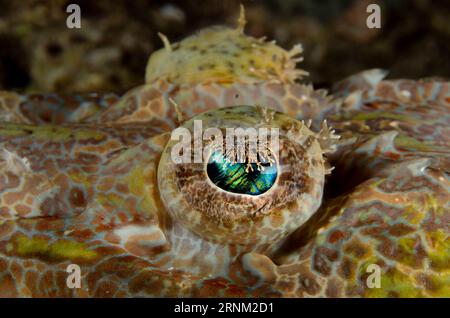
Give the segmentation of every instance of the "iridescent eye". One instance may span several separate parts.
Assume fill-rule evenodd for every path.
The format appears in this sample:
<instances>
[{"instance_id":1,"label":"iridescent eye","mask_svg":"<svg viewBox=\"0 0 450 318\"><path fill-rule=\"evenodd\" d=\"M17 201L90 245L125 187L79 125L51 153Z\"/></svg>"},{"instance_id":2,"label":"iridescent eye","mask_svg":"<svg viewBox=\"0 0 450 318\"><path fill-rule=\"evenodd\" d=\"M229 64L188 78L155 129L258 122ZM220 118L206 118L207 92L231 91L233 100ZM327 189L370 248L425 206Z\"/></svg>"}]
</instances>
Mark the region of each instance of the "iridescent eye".
<instances>
[{"instance_id":1,"label":"iridescent eye","mask_svg":"<svg viewBox=\"0 0 450 318\"><path fill-rule=\"evenodd\" d=\"M222 153L218 152L214 152L210 157L207 166L207 175L214 184L225 191L242 194L255 195L259 195L269 190L274 185L277 175L276 163L261 163L261 167L258 167L256 163L251 163L251 168L247 169L247 163L231 163L227 161Z\"/></svg>"},{"instance_id":2,"label":"iridescent eye","mask_svg":"<svg viewBox=\"0 0 450 318\"><path fill-rule=\"evenodd\" d=\"M181 224L195 234L206 240L228 245L235 244L252 250L259 249L264 250L267 244L273 245L274 241L280 241L304 224L320 205L324 182L324 159L320 141L325 140L322 133L315 133L305 125L289 116L266 108L251 106L235 106L213 110L198 115L184 122L171 137L161 155L158 170L158 190L161 196L162 202L167 209L173 223ZM253 135L249 133L253 129L258 132L263 128L268 129L267 148L264 144L265 140L264 135L257 135L256 143ZM232 146L228 149L228 131L236 132ZM272 145L272 130L277 131L278 141ZM245 134L238 138L237 130Z\"/></svg>"}]
</instances>

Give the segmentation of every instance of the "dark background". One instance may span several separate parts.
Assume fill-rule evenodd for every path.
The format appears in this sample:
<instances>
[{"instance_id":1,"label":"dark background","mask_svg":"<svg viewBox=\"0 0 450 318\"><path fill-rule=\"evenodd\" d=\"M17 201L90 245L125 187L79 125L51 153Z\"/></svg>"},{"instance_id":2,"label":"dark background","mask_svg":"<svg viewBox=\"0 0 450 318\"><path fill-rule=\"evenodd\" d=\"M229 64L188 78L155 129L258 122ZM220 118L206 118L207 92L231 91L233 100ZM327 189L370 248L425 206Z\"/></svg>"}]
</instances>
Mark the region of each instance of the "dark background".
<instances>
[{"instance_id":1,"label":"dark background","mask_svg":"<svg viewBox=\"0 0 450 318\"><path fill-rule=\"evenodd\" d=\"M172 42L180 39L203 27L216 24L235 26L241 2L245 5L248 23L246 27L246 33L256 37L265 35L286 49L298 42L303 43L305 60L299 66L311 73L310 79L318 86L326 86L346 76L364 69L379 67L390 70L390 77L415 78L438 76L450 78L450 1L412 0L387 0L383 1L367 0L318 0L188 1L101 0L72 1L0 0L0 89L23 91L48 91L67 92L110 91L121 93L143 82L146 62L150 53L163 46L156 33L160 31L167 35ZM382 9L382 28L371 30L366 27L366 6L371 3L379 3ZM81 6L82 29L67 29L66 24L66 6L74 2Z\"/></svg>"}]
</instances>

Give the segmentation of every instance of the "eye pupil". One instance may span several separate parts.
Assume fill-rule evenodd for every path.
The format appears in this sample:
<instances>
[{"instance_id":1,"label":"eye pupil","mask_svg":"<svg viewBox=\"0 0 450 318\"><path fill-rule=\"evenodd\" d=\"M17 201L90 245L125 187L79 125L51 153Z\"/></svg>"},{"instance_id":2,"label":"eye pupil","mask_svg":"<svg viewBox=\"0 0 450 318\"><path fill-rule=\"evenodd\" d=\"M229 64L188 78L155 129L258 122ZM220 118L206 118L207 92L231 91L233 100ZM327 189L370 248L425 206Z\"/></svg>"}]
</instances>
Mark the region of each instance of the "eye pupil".
<instances>
[{"instance_id":1,"label":"eye pupil","mask_svg":"<svg viewBox=\"0 0 450 318\"><path fill-rule=\"evenodd\" d=\"M277 175L276 163L271 164L267 163L260 163L264 170L259 170L256 163L251 163L252 169L247 169L247 163L231 163L227 162L223 154L214 151L209 160L207 166L207 175L214 184L225 191L236 193L252 195L259 195L269 190L275 182Z\"/></svg>"}]
</instances>

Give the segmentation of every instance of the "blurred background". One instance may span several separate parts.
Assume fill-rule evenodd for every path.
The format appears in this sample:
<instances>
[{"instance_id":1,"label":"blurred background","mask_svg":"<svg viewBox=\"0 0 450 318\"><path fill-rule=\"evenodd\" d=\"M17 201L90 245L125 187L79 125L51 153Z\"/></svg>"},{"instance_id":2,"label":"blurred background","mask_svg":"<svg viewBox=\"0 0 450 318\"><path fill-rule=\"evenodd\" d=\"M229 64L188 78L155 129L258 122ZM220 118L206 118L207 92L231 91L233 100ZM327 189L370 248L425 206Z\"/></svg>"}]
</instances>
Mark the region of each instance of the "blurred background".
<instances>
[{"instance_id":1,"label":"blurred background","mask_svg":"<svg viewBox=\"0 0 450 318\"><path fill-rule=\"evenodd\" d=\"M390 70L390 77L403 78L440 77L450 78L450 1L414 0L320 0L268 0L182 1L121 0L51 1L25 0L20 1L0 0L0 89L27 91L87 92L91 91L123 93L130 88L143 83L146 62L152 52L163 46L156 32L164 32L172 42L179 40L203 27L218 24L235 26L240 3L245 4L247 21L246 33L256 37L265 35L286 49L299 42L303 44L305 60L298 66L310 72L309 80L319 87L325 87L346 76L365 69L378 67ZM382 29L368 29L366 25L366 8L369 3L378 3L382 10ZM67 29L66 24L66 8L71 2L81 6L81 29Z\"/></svg>"}]
</instances>

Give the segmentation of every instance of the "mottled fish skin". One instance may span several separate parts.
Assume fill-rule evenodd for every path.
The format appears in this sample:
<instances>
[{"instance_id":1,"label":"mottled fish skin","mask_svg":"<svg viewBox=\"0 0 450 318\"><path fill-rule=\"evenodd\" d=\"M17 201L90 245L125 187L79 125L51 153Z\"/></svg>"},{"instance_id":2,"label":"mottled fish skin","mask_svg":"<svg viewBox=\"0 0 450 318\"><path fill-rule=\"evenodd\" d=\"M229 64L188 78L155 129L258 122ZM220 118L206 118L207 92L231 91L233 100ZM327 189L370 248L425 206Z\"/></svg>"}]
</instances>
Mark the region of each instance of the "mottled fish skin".
<instances>
[{"instance_id":1,"label":"mottled fish skin","mask_svg":"<svg viewBox=\"0 0 450 318\"><path fill-rule=\"evenodd\" d=\"M216 28L208 29L181 42L172 44L165 40L165 48L149 59L145 84L130 91L120 98L113 94L73 95L0 93L0 297L7 297L309 297L450 297L450 177L450 83L443 80L384 80L385 70L368 70L335 84L331 94L296 82L306 73L295 68L299 47L286 51L272 43L243 35L244 19L242 14L238 29ZM178 126L190 128L194 117L203 120L204 128L244 125L280 128L283 141L280 162L292 168L284 170L273 189L253 198L228 193L209 184L199 164L174 165L166 158L171 147L170 132ZM79 264L82 274L82 289L69 289L66 284L68 264ZM381 288L369 288L367 283L372 263L381 269ZM179 65L155 69L155 65L172 58ZM215 39L231 39L219 48ZM204 65L203 61L214 61L214 67ZM262 213L250 216L252 208ZM329 125L342 137L337 139Z\"/></svg>"}]
</instances>

